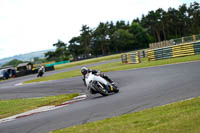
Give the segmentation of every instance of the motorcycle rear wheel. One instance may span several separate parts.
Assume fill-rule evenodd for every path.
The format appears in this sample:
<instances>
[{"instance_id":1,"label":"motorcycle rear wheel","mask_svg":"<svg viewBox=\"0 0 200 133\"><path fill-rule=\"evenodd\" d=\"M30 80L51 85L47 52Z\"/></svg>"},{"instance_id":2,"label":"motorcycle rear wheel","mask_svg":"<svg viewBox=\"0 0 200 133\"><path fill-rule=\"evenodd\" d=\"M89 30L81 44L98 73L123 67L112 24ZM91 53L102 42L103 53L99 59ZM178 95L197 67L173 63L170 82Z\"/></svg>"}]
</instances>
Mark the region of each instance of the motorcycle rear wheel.
<instances>
[{"instance_id":1,"label":"motorcycle rear wheel","mask_svg":"<svg viewBox=\"0 0 200 133\"><path fill-rule=\"evenodd\" d=\"M119 91L119 89L118 88L114 88L114 91L113 89L114 93L118 93Z\"/></svg>"}]
</instances>

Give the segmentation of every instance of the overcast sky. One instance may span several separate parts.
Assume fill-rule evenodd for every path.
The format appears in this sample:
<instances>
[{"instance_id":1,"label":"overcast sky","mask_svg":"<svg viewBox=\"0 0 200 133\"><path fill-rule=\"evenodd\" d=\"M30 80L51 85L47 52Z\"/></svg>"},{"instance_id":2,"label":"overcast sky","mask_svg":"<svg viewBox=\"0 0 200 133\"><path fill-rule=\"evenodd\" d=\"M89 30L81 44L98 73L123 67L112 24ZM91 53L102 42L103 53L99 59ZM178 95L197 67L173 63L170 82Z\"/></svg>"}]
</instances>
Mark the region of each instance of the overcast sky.
<instances>
[{"instance_id":1,"label":"overcast sky","mask_svg":"<svg viewBox=\"0 0 200 133\"><path fill-rule=\"evenodd\" d=\"M58 39L59 39L67 43L73 36L78 36L81 26L85 24L92 28L95 28L101 22L123 20L131 22L134 18L141 17L142 14L147 14L151 10L155 10L159 8L166 10L170 7L177 8L184 3L188 4L195 1L199 2L200 0L0 0L0 59L5 57L9 57L15 55L27 53L36 51L49 49L53 48L52 44L56 43Z\"/></svg>"}]
</instances>

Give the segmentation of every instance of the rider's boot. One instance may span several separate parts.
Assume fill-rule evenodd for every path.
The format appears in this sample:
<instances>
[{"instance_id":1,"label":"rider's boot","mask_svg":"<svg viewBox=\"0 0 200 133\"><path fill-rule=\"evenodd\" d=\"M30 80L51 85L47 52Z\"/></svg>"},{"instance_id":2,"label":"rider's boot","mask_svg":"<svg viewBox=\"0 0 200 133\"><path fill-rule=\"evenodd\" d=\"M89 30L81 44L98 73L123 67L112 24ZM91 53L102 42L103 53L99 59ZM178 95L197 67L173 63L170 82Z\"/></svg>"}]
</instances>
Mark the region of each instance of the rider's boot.
<instances>
[{"instance_id":1,"label":"rider's boot","mask_svg":"<svg viewBox=\"0 0 200 133\"><path fill-rule=\"evenodd\" d=\"M106 80L111 83L114 88L118 88L113 80L112 80L107 76L106 75Z\"/></svg>"},{"instance_id":2,"label":"rider's boot","mask_svg":"<svg viewBox=\"0 0 200 133\"><path fill-rule=\"evenodd\" d=\"M111 83L114 88L118 88L114 82Z\"/></svg>"},{"instance_id":3,"label":"rider's boot","mask_svg":"<svg viewBox=\"0 0 200 133\"><path fill-rule=\"evenodd\" d=\"M108 76L103 73L101 73L101 76L109 82L111 83L114 88L118 88L113 80L111 80Z\"/></svg>"}]
</instances>

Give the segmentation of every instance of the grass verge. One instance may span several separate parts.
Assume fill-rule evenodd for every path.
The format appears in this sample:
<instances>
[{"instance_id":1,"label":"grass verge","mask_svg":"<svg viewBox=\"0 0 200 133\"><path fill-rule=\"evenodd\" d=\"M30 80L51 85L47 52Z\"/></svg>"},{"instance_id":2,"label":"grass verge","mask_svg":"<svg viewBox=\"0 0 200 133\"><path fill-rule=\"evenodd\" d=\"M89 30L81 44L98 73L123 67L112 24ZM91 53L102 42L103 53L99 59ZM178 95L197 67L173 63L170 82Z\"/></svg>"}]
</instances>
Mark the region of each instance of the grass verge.
<instances>
[{"instance_id":1,"label":"grass verge","mask_svg":"<svg viewBox=\"0 0 200 133\"><path fill-rule=\"evenodd\" d=\"M200 129L200 110L200 97L180 102L178 102L164 106L157 107L137 112L111 118L108 118L104 120L94 122L90 122L86 124L82 125L74 126L64 129L57 130L50 132L53 133L199 133Z\"/></svg>"},{"instance_id":2,"label":"grass verge","mask_svg":"<svg viewBox=\"0 0 200 133\"><path fill-rule=\"evenodd\" d=\"M80 94L65 94L67 95L63 95L51 96L38 98L24 99L18 99L4 100L0 100L0 119L3 118L4 118L21 113L25 112L29 110L35 109L39 107L51 105L58 105L66 101L70 100L74 97L78 96Z\"/></svg>"},{"instance_id":3,"label":"grass verge","mask_svg":"<svg viewBox=\"0 0 200 133\"><path fill-rule=\"evenodd\" d=\"M196 61L200 60L200 55L193 55L195 56L190 56L175 58L168 59L162 60L160 60L148 62L146 58L142 60L144 61L143 62L139 64L123 64L120 62L115 62L107 64L105 64L93 67L89 67L92 69L97 69L102 71L103 72L115 71L122 70L132 69L139 68L149 67L163 65L178 63L192 61ZM60 79L69 78L81 75L80 70L72 70L74 71L65 72L52 75L40 78L32 79L34 80L25 81L24 83L41 82L41 81L56 80Z\"/></svg>"},{"instance_id":4,"label":"grass verge","mask_svg":"<svg viewBox=\"0 0 200 133\"><path fill-rule=\"evenodd\" d=\"M80 66L84 65L89 64L100 62L107 61L109 60L121 58L121 54L115 54L117 55L112 55L101 57L89 59L75 62L68 63L66 64L56 65L55 68L56 70L61 69L72 67L76 66Z\"/></svg>"}]
</instances>

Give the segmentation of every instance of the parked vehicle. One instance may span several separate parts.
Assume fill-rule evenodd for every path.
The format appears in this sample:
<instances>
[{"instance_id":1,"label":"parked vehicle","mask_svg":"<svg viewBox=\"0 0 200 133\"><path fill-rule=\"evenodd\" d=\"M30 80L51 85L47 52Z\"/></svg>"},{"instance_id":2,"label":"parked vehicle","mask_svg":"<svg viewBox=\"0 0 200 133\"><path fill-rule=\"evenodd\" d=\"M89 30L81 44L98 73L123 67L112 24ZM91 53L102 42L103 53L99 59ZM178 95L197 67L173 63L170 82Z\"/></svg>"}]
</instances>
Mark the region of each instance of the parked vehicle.
<instances>
[{"instance_id":1,"label":"parked vehicle","mask_svg":"<svg viewBox=\"0 0 200 133\"><path fill-rule=\"evenodd\" d=\"M110 93L114 93L112 92L116 93L120 91L119 90L117 86L113 84L110 83L100 76L101 75L89 73L85 76L87 77L85 79L87 87L90 93L93 94L99 93L104 96L110 95L108 94Z\"/></svg>"},{"instance_id":2,"label":"parked vehicle","mask_svg":"<svg viewBox=\"0 0 200 133\"><path fill-rule=\"evenodd\" d=\"M7 70L7 71L9 75L9 77L14 78L16 77L16 70L14 68L10 68L8 69Z\"/></svg>"},{"instance_id":3,"label":"parked vehicle","mask_svg":"<svg viewBox=\"0 0 200 133\"><path fill-rule=\"evenodd\" d=\"M1 69L0 72L0 79L4 79L2 80L7 79L9 78L9 74L7 70L8 69Z\"/></svg>"}]
</instances>

